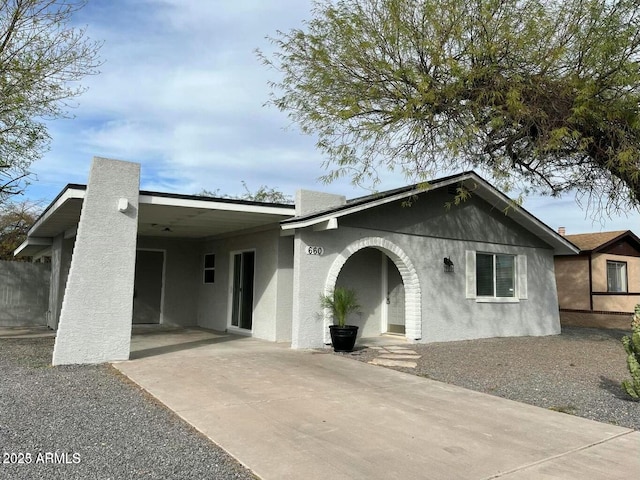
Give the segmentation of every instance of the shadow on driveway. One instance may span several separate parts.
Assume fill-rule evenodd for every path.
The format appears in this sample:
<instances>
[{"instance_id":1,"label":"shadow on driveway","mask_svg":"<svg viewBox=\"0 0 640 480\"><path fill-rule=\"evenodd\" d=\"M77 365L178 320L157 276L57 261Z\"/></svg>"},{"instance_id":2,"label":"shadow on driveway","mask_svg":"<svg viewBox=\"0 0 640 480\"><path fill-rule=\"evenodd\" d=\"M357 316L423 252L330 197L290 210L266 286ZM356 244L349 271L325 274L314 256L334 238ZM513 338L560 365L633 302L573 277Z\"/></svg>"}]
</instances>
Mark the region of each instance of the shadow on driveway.
<instances>
[{"instance_id":1,"label":"shadow on driveway","mask_svg":"<svg viewBox=\"0 0 640 480\"><path fill-rule=\"evenodd\" d=\"M134 327L131 343L131 349L130 358L131 360L151 357L164 354L188 350L211 345L240 340L244 337L227 333L197 328L180 328L144 330Z\"/></svg>"}]
</instances>

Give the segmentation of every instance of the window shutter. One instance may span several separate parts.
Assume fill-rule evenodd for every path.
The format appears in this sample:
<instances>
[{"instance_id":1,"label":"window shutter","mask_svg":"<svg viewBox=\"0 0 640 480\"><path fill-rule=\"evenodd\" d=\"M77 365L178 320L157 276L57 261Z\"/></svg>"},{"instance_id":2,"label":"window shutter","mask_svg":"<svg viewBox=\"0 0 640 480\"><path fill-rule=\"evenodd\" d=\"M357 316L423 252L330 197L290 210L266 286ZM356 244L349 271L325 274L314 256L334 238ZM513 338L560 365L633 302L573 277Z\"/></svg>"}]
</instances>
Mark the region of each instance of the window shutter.
<instances>
[{"instance_id":1,"label":"window shutter","mask_svg":"<svg viewBox=\"0 0 640 480\"><path fill-rule=\"evenodd\" d=\"M466 253L466 298L476 298L476 262L475 251L471 251L467 250Z\"/></svg>"},{"instance_id":2,"label":"window shutter","mask_svg":"<svg viewBox=\"0 0 640 480\"><path fill-rule=\"evenodd\" d=\"M528 299L527 286L527 259L526 255L517 255L517 282L518 299Z\"/></svg>"}]
</instances>

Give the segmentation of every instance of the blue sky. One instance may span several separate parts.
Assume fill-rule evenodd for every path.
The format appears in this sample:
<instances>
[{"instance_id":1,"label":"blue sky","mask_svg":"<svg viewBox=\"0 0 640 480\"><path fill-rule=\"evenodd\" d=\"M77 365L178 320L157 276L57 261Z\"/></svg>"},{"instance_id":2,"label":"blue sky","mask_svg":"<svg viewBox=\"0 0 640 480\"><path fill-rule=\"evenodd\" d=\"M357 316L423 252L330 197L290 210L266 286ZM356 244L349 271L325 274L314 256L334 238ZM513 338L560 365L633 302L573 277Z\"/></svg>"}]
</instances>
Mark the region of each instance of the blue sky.
<instances>
[{"instance_id":1,"label":"blue sky","mask_svg":"<svg viewBox=\"0 0 640 480\"><path fill-rule=\"evenodd\" d=\"M285 115L263 104L268 100L268 81L278 74L264 67L256 57L255 49L271 50L265 36L302 25L302 20L310 17L311 0L92 0L75 18L79 25L86 25L90 38L105 41L100 54L104 62L100 74L86 79L82 84L90 88L78 100L79 106L73 109L74 119L50 122L51 150L31 167L37 178L28 188L26 196L34 200L51 201L67 183L86 183L92 156L100 156L138 162L142 165L141 189L191 194L206 189L231 194L243 193L242 180L253 190L265 184L292 196L297 188L317 189L357 197L369 192L350 185L347 179L327 185L318 182L317 178L324 173L321 154L316 151L313 138L301 134ZM551 227L565 226L568 233L628 229L640 232L640 213L592 220L572 197L557 199L529 197L523 206ZM389 173L378 188L382 190L398 187L406 183L399 174Z\"/></svg>"}]
</instances>

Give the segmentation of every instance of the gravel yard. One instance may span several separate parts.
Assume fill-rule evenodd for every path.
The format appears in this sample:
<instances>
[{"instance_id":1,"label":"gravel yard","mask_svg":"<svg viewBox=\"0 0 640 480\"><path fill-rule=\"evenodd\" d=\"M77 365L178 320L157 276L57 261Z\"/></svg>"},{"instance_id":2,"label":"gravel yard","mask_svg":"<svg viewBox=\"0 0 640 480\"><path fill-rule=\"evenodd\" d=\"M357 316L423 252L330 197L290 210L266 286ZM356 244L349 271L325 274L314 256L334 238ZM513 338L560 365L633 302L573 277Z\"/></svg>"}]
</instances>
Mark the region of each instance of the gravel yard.
<instances>
[{"instance_id":1,"label":"gravel yard","mask_svg":"<svg viewBox=\"0 0 640 480\"><path fill-rule=\"evenodd\" d=\"M227 454L121 375L110 365L50 367L54 338L0 339L0 469L0 479L253 479L253 475Z\"/></svg>"},{"instance_id":2,"label":"gravel yard","mask_svg":"<svg viewBox=\"0 0 640 480\"><path fill-rule=\"evenodd\" d=\"M380 367L394 369L490 394L603 422L640 430L640 402L631 401L621 389L620 382L630 377L626 365L626 355L620 341L626 331L568 327L559 336L499 338L428 344L405 345L421 356L415 369L398 367ZM380 354L379 350L364 347L349 354L337 354L368 362Z\"/></svg>"}]
</instances>

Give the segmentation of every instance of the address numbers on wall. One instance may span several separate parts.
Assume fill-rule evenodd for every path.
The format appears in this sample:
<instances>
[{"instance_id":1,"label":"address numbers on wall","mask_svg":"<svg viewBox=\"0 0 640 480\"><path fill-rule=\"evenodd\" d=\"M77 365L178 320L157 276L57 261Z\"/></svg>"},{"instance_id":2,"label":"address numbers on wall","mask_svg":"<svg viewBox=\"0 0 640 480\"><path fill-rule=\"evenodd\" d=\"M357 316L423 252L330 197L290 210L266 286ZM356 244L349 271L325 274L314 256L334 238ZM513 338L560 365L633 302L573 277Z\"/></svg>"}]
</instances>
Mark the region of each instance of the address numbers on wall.
<instances>
[{"instance_id":1,"label":"address numbers on wall","mask_svg":"<svg viewBox=\"0 0 640 480\"><path fill-rule=\"evenodd\" d=\"M309 255L323 255L324 251L324 247L314 246L307 246L306 249L306 253Z\"/></svg>"}]
</instances>

